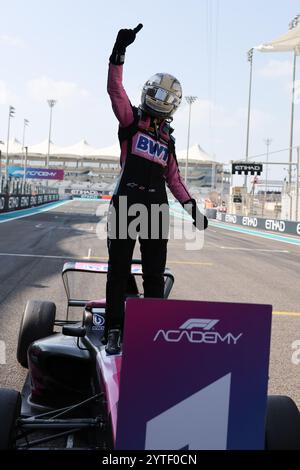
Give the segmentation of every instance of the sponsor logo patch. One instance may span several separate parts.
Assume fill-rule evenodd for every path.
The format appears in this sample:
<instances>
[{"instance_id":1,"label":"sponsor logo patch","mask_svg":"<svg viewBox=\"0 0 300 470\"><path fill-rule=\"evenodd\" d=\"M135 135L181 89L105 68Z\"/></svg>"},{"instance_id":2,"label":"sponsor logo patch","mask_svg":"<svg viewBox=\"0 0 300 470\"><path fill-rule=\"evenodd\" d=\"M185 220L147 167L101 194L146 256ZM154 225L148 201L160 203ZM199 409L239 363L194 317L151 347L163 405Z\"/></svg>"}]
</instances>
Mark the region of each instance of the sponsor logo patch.
<instances>
[{"instance_id":1,"label":"sponsor logo patch","mask_svg":"<svg viewBox=\"0 0 300 470\"><path fill-rule=\"evenodd\" d=\"M105 320L104 316L97 313L93 313L93 325L92 329L95 330L104 330Z\"/></svg>"},{"instance_id":2,"label":"sponsor logo patch","mask_svg":"<svg viewBox=\"0 0 300 470\"><path fill-rule=\"evenodd\" d=\"M168 149L167 145L160 143L148 136L139 132L133 139L133 145L132 150L133 154L141 156L145 158L156 162L163 166L167 166L168 154Z\"/></svg>"}]
</instances>

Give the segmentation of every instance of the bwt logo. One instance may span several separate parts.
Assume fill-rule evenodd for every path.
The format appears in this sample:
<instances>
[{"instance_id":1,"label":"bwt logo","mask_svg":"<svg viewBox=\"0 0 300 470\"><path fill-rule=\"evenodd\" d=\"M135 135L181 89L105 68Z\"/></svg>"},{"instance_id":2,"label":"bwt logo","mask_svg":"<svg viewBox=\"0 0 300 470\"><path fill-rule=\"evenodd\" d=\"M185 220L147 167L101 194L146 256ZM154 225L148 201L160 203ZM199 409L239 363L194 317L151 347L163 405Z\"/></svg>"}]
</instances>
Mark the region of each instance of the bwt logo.
<instances>
[{"instance_id":1,"label":"bwt logo","mask_svg":"<svg viewBox=\"0 0 300 470\"><path fill-rule=\"evenodd\" d=\"M160 144L149 137L148 137L144 135L140 134L137 141L136 146L136 150L138 150L154 158L164 161L162 162L166 162L168 158L168 148L164 145Z\"/></svg>"},{"instance_id":2,"label":"bwt logo","mask_svg":"<svg viewBox=\"0 0 300 470\"><path fill-rule=\"evenodd\" d=\"M220 320L202 319L189 319L178 328L178 330L159 330L156 334L153 341L155 342L160 339L170 343L177 343L182 341L186 341L193 344L215 344L224 343L230 345L236 345L244 333L241 333L237 336L232 333L222 334L213 330L216 325L220 322Z\"/></svg>"}]
</instances>

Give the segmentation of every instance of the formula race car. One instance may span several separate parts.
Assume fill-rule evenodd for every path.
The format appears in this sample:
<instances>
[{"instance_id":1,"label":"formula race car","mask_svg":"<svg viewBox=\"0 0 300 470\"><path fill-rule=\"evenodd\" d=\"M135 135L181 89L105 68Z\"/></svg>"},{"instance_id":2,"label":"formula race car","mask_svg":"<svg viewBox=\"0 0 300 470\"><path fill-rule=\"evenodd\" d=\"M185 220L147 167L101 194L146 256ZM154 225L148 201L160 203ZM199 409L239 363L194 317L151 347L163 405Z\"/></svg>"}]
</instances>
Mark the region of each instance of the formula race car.
<instances>
[{"instance_id":1,"label":"formula race car","mask_svg":"<svg viewBox=\"0 0 300 470\"><path fill-rule=\"evenodd\" d=\"M98 274L106 274L108 266L107 262L95 263L69 262L63 266L62 277L67 297L67 308L65 320L56 319L56 306L53 302L34 300L28 301L21 321L17 350L17 360L24 368L28 368L28 375L21 394L13 390L0 389L0 449L15 447L19 449L45 448L45 443L51 443L50 448L110 449L114 447L116 428L118 393L118 376L113 372L120 368L122 355L107 356L102 341L105 322L105 299L91 301L87 298L73 298L74 285L77 290L84 285L82 290L86 294L91 282L91 275L98 286ZM139 286L142 271L141 262L133 259L126 297L140 297ZM174 278L170 270L166 268L164 297L168 298L174 282ZM73 307L84 309L81 321L69 319L69 312ZM55 331L55 327L61 327L61 332Z\"/></svg>"},{"instance_id":2,"label":"formula race car","mask_svg":"<svg viewBox=\"0 0 300 470\"><path fill-rule=\"evenodd\" d=\"M62 273L63 282L67 296L67 310L65 320L56 319L56 305L50 301L31 300L27 303L21 323L17 349L17 360L24 368L28 368L27 378L21 393L7 389L0 389L0 449L83 449L106 450L115 448L122 355L108 356L102 343L105 321L105 299L90 300L88 292L92 279L98 284L99 274L107 274L108 263L71 262L64 265ZM283 396L269 396L268 400L265 433L265 449L300 449L300 414L295 404L290 398ZM140 288L142 272L141 261L133 260L131 274L128 281L127 298L142 297ZM174 278L170 270L166 268L164 297L167 299L173 287ZM70 315L74 313L74 307L83 309L82 319L70 319ZM79 298L73 295L73 290L83 290L86 295ZM86 275L86 281L81 280Z\"/></svg>"}]
</instances>

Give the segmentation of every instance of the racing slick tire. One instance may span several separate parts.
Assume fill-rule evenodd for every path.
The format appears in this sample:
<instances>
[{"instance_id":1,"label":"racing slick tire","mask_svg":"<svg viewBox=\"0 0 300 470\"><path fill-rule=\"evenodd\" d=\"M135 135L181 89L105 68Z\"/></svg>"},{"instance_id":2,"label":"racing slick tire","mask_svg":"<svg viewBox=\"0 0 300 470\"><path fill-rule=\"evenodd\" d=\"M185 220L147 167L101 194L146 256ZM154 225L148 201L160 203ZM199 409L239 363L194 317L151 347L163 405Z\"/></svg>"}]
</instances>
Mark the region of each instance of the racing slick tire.
<instances>
[{"instance_id":1,"label":"racing slick tire","mask_svg":"<svg viewBox=\"0 0 300 470\"><path fill-rule=\"evenodd\" d=\"M20 415L21 409L21 397L20 393L14 390L8 389L0 389L0 450L10 449L14 447L14 442L16 426L16 421Z\"/></svg>"},{"instance_id":2,"label":"racing slick tire","mask_svg":"<svg viewBox=\"0 0 300 470\"><path fill-rule=\"evenodd\" d=\"M300 413L296 405L292 399L286 396L268 396L266 423L266 432L265 436L266 440L266 450L300 450Z\"/></svg>"},{"instance_id":3,"label":"racing slick tire","mask_svg":"<svg viewBox=\"0 0 300 470\"><path fill-rule=\"evenodd\" d=\"M23 367L28 368L27 352L30 345L35 341L49 336L53 334L54 323L55 321L56 307L54 302L33 300L27 302L20 326L17 350L17 360Z\"/></svg>"}]
</instances>

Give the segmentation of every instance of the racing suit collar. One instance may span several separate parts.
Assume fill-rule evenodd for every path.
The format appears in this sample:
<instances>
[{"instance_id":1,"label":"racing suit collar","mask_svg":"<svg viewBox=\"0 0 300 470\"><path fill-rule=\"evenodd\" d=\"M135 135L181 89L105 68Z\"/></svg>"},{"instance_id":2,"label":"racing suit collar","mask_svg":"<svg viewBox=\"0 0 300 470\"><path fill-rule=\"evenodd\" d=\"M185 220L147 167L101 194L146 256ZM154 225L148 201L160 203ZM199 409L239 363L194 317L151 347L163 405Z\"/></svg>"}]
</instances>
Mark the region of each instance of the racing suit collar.
<instances>
[{"instance_id":1,"label":"racing suit collar","mask_svg":"<svg viewBox=\"0 0 300 470\"><path fill-rule=\"evenodd\" d=\"M173 130L174 129L170 128L169 123L164 119L159 123L158 121L159 134L162 138L168 141L169 140L169 136L170 134ZM151 127L152 121L152 120L157 119L152 117L148 114L142 111L142 115L139 122L139 128L146 130L147 130Z\"/></svg>"}]
</instances>

